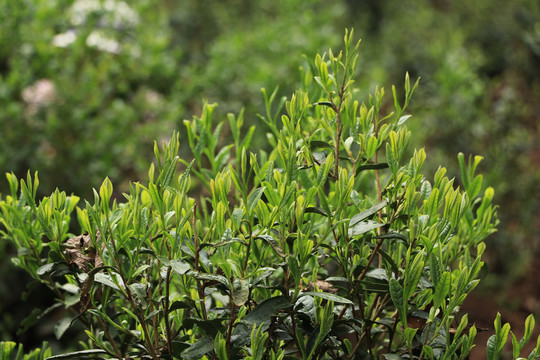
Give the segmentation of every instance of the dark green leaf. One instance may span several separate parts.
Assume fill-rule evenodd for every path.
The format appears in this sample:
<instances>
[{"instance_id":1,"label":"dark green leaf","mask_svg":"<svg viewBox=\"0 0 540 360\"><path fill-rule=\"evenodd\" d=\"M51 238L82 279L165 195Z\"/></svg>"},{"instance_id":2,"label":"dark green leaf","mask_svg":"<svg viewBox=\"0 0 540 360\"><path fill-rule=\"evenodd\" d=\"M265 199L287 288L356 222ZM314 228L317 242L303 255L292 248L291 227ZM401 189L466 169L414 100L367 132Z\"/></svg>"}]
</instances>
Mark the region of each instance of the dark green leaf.
<instances>
[{"instance_id":1,"label":"dark green leaf","mask_svg":"<svg viewBox=\"0 0 540 360\"><path fill-rule=\"evenodd\" d=\"M186 302L177 300L178 301L174 301L169 307L168 313L169 311L169 313L179 309L189 309L193 307L191 306L187 303Z\"/></svg>"},{"instance_id":2,"label":"dark green leaf","mask_svg":"<svg viewBox=\"0 0 540 360\"><path fill-rule=\"evenodd\" d=\"M17 329L17 335L23 333L32 326L44 316L63 305L59 302L54 304L46 309L42 311L38 308L34 308L30 314L26 318L22 320L21 324L21 328Z\"/></svg>"},{"instance_id":3,"label":"dark green leaf","mask_svg":"<svg viewBox=\"0 0 540 360\"><path fill-rule=\"evenodd\" d=\"M195 343L188 348L184 350L181 354L175 354L175 357L181 358L189 360L196 360L200 359L205 355L214 349L214 340L211 336L207 336L200 339Z\"/></svg>"},{"instance_id":4,"label":"dark green leaf","mask_svg":"<svg viewBox=\"0 0 540 360\"><path fill-rule=\"evenodd\" d=\"M392 278L389 282L390 294L393 302L397 309L403 326L407 325L406 316L406 310L404 306L403 293L404 293L403 288L396 279Z\"/></svg>"},{"instance_id":5,"label":"dark green leaf","mask_svg":"<svg viewBox=\"0 0 540 360\"><path fill-rule=\"evenodd\" d=\"M275 271L275 269L271 268L265 268L267 269L254 280L252 281L251 286L252 287L254 287L262 281L272 275ZM260 270L262 270L261 268Z\"/></svg>"},{"instance_id":6,"label":"dark green leaf","mask_svg":"<svg viewBox=\"0 0 540 360\"><path fill-rule=\"evenodd\" d=\"M374 238L379 239L396 239L398 240L405 245L408 246L407 237L404 235L396 232L390 231L390 232L380 235L379 235Z\"/></svg>"},{"instance_id":7,"label":"dark green leaf","mask_svg":"<svg viewBox=\"0 0 540 360\"><path fill-rule=\"evenodd\" d=\"M354 174L358 175L361 172L367 170L380 170L385 169L389 167L388 163L379 163L377 164L367 164L359 166L356 169L356 173Z\"/></svg>"},{"instance_id":8,"label":"dark green leaf","mask_svg":"<svg viewBox=\"0 0 540 360\"><path fill-rule=\"evenodd\" d=\"M323 148L327 148L333 150L334 150L334 147L330 144L324 141L317 140L313 140L309 142L311 150Z\"/></svg>"},{"instance_id":9,"label":"dark green leaf","mask_svg":"<svg viewBox=\"0 0 540 360\"><path fill-rule=\"evenodd\" d=\"M305 209L305 213L314 213L325 216L327 217L328 215L325 211L318 207L308 207Z\"/></svg>"},{"instance_id":10,"label":"dark green leaf","mask_svg":"<svg viewBox=\"0 0 540 360\"><path fill-rule=\"evenodd\" d=\"M228 288L230 287L230 284L227 278L221 275L219 275L203 273L195 271L190 271L186 274L193 276L197 279L201 280L216 281L224 285Z\"/></svg>"},{"instance_id":11,"label":"dark green leaf","mask_svg":"<svg viewBox=\"0 0 540 360\"><path fill-rule=\"evenodd\" d=\"M250 312L246 316L242 321L248 324L253 325L255 324L260 325L264 323L267 325L269 324L271 316L277 314L281 310L287 309L292 306L292 305L285 296L277 296L265 300L259 304Z\"/></svg>"},{"instance_id":12,"label":"dark green leaf","mask_svg":"<svg viewBox=\"0 0 540 360\"><path fill-rule=\"evenodd\" d=\"M328 101L321 101L319 102L313 103L314 106L320 105L323 106L327 106L331 108L335 111L337 111L336 107L335 106L332 102Z\"/></svg>"},{"instance_id":13,"label":"dark green leaf","mask_svg":"<svg viewBox=\"0 0 540 360\"><path fill-rule=\"evenodd\" d=\"M278 240L273 237L269 235L260 235L255 238L257 239L261 239L265 241L271 246L278 256L282 257L282 258L286 257L286 255L281 248L279 242L278 244Z\"/></svg>"}]
</instances>

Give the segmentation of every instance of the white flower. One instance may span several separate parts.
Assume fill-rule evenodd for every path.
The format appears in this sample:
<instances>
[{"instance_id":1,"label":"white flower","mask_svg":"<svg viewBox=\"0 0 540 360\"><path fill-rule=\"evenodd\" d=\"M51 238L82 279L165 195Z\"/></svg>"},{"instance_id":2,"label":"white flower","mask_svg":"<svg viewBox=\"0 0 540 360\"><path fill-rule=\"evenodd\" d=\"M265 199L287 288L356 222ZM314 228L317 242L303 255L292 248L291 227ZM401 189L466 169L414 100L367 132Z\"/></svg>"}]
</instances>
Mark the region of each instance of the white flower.
<instances>
[{"instance_id":1,"label":"white flower","mask_svg":"<svg viewBox=\"0 0 540 360\"><path fill-rule=\"evenodd\" d=\"M116 54L120 53L121 47L120 43L113 39L109 38L103 33L96 30L91 32L86 41L87 46L96 48L96 49L107 52Z\"/></svg>"},{"instance_id":2,"label":"white flower","mask_svg":"<svg viewBox=\"0 0 540 360\"><path fill-rule=\"evenodd\" d=\"M77 36L75 31L73 30L69 30L69 31L59 34L58 34L53 38L52 42L54 46L63 48L68 46L74 42L75 42Z\"/></svg>"}]
</instances>

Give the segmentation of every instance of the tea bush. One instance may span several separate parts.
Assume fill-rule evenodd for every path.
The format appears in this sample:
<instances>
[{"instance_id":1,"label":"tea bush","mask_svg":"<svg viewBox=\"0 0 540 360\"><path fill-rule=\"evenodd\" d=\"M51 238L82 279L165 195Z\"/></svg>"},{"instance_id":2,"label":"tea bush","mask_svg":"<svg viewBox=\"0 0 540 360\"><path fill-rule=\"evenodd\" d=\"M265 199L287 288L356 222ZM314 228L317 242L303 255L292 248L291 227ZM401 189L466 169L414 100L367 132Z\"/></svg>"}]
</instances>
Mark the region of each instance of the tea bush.
<instances>
[{"instance_id":1,"label":"tea bush","mask_svg":"<svg viewBox=\"0 0 540 360\"><path fill-rule=\"evenodd\" d=\"M244 106L248 113L264 112L264 106L260 94L260 87L280 85L278 96L290 93L298 84L298 60L304 52L312 58L320 48L339 44L343 23L332 20L346 13L343 4L314 1L230 1L226 3L195 0L153 3L145 0L124 1L116 0L54 0L45 2L0 0L0 34L0 70L0 127L2 134L0 145L0 172L12 171L17 177L24 177L28 168L39 170L42 185L37 189L39 198L52 192L58 183L64 191L89 199L93 188L107 175L115 184L115 197L129 190L129 181L146 179L147 165L152 159L152 153L141 150L152 146L153 140L168 138L174 128L182 126L181 120L192 113L199 113L204 99L221 102L215 113L219 117ZM12 268L9 258L16 250L2 242L0 246L0 319L0 339L31 342L32 331L20 336L15 334L24 306L31 306L32 295L21 307L17 302L24 288L8 286L12 284L25 284L28 279ZM0 185L0 193L6 194L10 189L4 180ZM256 143L264 143L264 132L256 132ZM188 147L182 146L179 153L187 155Z\"/></svg>"},{"instance_id":2,"label":"tea bush","mask_svg":"<svg viewBox=\"0 0 540 360\"><path fill-rule=\"evenodd\" d=\"M481 158L457 155L463 188L456 185L441 166L430 180L421 173L426 156L424 149L407 152L411 134L405 124L411 115L406 112L417 85L406 76L402 98L392 87L393 111L384 105L385 91L380 87L362 104L357 98L354 86L359 46L350 32L345 34L343 51L319 54L305 71L304 87L285 102L286 116L275 102L277 93L265 93L266 115L260 117L268 130L267 139L272 151L248 152L256 127L244 128L244 112L215 122L215 104L205 104L201 116L184 122L193 161L179 158L180 136L175 132L169 142L154 146L156 162L150 166L147 183L132 183L122 202L113 197L114 188L107 177L89 202L59 190L38 200L38 172L19 181L13 173L6 174L10 191L0 203L2 234L19 249L14 263L51 289L66 312L54 328L58 339L75 323L84 327L87 340L81 344L82 350L55 358L92 355L106 358L259 359L465 359L473 346L477 329L457 312L468 294L479 284L483 268L484 239L495 230L497 221L491 186L484 189L482 176L475 173ZM496 333L488 342L487 359L499 359L511 329L498 318L494 322ZM512 333L512 355L516 359L531 336L535 318L528 317L523 338L519 342ZM540 339L528 359L540 359ZM69 232L73 217L81 229L78 235ZM225 130L231 132L230 144L221 136Z\"/></svg>"},{"instance_id":3,"label":"tea bush","mask_svg":"<svg viewBox=\"0 0 540 360\"><path fill-rule=\"evenodd\" d=\"M530 194L536 191L540 175L537 170L538 130L537 121L540 73L538 69L538 20L540 16L540 3L520 0L511 2L482 0L471 2L458 0L453 2L437 1L411 1L361 2L351 7L354 27L361 32L366 44L363 59L364 82L395 83L405 71L422 78L422 86L415 96L416 100L410 110L425 121L410 124L410 129L416 134L412 145L425 147L431 155L424 172L434 174L439 163L447 164L452 177L458 174L449 169L457 168L456 153L474 154L481 153L485 158L480 166L486 180L497 189L496 202L501 204L499 232L491 238L492 246L487 249L490 267L495 273L488 280L496 291L496 297L503 298L506 292L501 290L501 284L509 285L527 274L531 261L537 257L538 242L533 234L538 232L538 203ZM537 312L538 308L530 305L526 310ZM509 259L508 253L517 254Z\"/></svg>"}]
</instances>

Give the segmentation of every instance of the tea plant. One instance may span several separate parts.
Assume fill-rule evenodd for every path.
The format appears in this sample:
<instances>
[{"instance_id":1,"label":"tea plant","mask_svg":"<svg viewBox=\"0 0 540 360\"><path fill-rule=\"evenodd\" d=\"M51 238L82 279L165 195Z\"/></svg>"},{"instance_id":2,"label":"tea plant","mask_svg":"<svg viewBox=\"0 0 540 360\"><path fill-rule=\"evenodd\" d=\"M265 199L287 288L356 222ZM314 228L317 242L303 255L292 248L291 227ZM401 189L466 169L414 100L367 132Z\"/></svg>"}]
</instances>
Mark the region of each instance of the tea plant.
<instances>
[{"instance_id":1,"label":"tea plant","mask_svg":"<svg viewBox=\"0 0 540 360\"><path fill-rule=\"evenodd\" d=\"M54 328L58 338L75 322L83 324L88 340L81 351L61 356L84 356L87 352L107 358L264 359L465 359L474 345L476 329L457 311L469 293L477 286L483 267L484 238L495 231L497 221L492 188L483 189L483 177L475 173L481 157L458 156L463 188L457 187L442 166L431 180L424 177L421 171L427 154L421 148L406 159L410 134L405 125L410 116L405 112L417 85L406 76L403 101L393 86L393 112L384 101L385 90L377 88L365 104L355 99L354 83L359 45L347 31L344 51L316 56L311 68L305 71L304 87L284 103L287 115L281 115L281 106L275 106L276 94L263 92L268 112L260 118L268 128L267 140L273 151L249 152L255 127L243 130L244 112L215 123L214 104L205 104L202 115L184 123L193 161L178 158L180 135L175 132L169 142L153 146L157 162L149 167L147 183L132 183L123 203L113 199L113 186L108 177L81 208L79 198L59 191L37 200L38 174L19 181L13 174L6 174L11 192L0 203L3 236L15 244L19 253L14 262L53 290L67 314ZM497 332L488 344L488 358L498 359L510 331L509 325L501 326L499 317L495 323ZM523 340L513 339L515 358L530 338L535 319L529 318ZM81 229L80 236L69 232L74 217ZM540 358L540 341L528 359ZM232 143L223 145L224 131L230 132Z\"/></svg>"}]
</instances>

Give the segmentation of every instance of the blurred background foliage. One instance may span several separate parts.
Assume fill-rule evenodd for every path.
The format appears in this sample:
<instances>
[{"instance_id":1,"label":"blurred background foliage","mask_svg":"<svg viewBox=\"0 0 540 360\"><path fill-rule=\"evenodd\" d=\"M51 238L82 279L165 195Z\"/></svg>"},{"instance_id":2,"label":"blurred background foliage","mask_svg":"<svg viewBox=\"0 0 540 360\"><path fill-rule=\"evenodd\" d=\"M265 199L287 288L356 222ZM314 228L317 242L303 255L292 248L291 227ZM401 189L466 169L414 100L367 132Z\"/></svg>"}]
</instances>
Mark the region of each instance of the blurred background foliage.
<instances>
[{"instance_id":1,"label":"blurred background foliage","mask_svg":"<svg viewBox=\"0 0 540 360\"><path fill-rule=\"evenodd\" d=\"M203 101L219 102L218 116L245 108L247 121L258 125L257 136L264 136L265 129L255 114L264 112L261 87L272 90L279 85L279 96L287 96L303 82L299 67L320 51L339 48L344 29L353 27L363 40L357 85L367 94L379 83L390 91L391 84L401 84L406 71L422 80L410 108L415 146L426 146L428 171L433 173L441 163L457 176L456 153L481 154L485 182L495 188L501 221L500 231L488 240L489 269L497 275L486 279L486 292L497 284L501 305L524 306L510 302L499 285L536 281L525 296L534 296L525 310L540 313L540 284L532 270L539 252L540 206L538 195L540 176L540 128L540 2L533 0L453 0L362 0L323 1L319 0L192 0L155 2L148 0L49 0L0 0L0 170L23 177L28 169L39 170L41 193L49 193L56 188L88 198L106 175L111 178L117 190L123 191L130 180L144 179L152 153L152 140L168 138L173 129L183 130L182 120L200 112ZM22 340L14 334L24 313L30 313L33 306L42 306L40 297L29 297L24 308L19 300L25 279L16 280L5 242L0 242L0 338ZM53 331L45 325L35 337L50 337ZM0 193L7 194L7 181L0 181Z\"/></svg>"}]
</instances>

